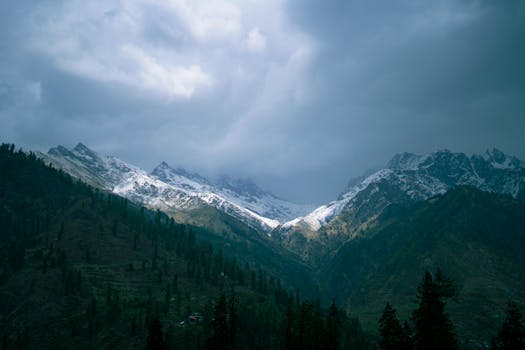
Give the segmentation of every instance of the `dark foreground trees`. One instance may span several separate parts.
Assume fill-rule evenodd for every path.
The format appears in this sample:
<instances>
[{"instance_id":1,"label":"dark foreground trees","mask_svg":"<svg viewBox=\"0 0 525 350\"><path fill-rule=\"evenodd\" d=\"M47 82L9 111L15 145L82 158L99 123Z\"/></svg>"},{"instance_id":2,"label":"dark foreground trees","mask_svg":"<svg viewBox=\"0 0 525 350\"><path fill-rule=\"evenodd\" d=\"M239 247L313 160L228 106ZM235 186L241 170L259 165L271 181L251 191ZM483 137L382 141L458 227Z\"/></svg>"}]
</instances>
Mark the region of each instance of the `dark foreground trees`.
<instances>
[{"instance_id":1,"label":"dark foreground trees","mask_svg":"<svg viewBox=\"0 0 525 350\"><path fill-rule=\"evenodd\" d=\"M223 350L232 349L235 347L236 321L236 310L235 299L233 294L228 302L224 294L221 294L217 300L214 308L213 319L211 320L212 330L213 333L206 343L206 348L209 349Z\"/></svg>"},{"instance_id":2,"label":"dark foreground trees","mask_svg":"<svg viewBox=\"0 0 525 350\"><path fill-rule=\"evenodd\" d=\"M513 302L509 302L507 306L506 317L498 334L492 343L491 350L525 350L525 332L522 315L517 304Z\"/></svg>"},{"instance_id":3,"label":"dark foreground trees","mask_svg":"<svg viewBox=\"0 0 525 350\"><path fill-rule=\"evenodd\" d=\"M446 302L455 295L455 289L451 280L445 277L439 269L433 274L427 271L425 272L417 290L417 295L418 307L413 311L412 320L414 331L414 336L412 337L409 325L405 322L404 326L402 326L396 315L395 309L389 304L386 305L381 318L379 321L380 347L383 350L411 349L422 350L453 350L458 349L458 344L453 325L445 311Z\"/></svg>"},{"instance_id":4,"label":"dark foreground trees","mask_svg":"<svg viewBox=\"0 0 525 350\"><path fill-rule=\"evenodd\" d=\"M413 349L413 346L409 327L406 322L403 327L396 314L396 310L387 302L381 318L379 321L379 330L380 336L379 347L383 350L409 350Z\"/></svg>"},{"instance_id":5,"label":"dark foreground trees","mask_svg":"<svg viewBox=\"0 0 525 350\"><path fill-rule=\"evenodd\" d=\"M147 337L146 346L146 350L163 350L167 347L165 347L163 332L162 332L160 320L158 318L154 318L151 322L149 326L149 332Z\"/></svg>"},{"instance_id":6,"label":"dark foreground trees","mask_svg":"<svg viewBox=\"0 0 525 350\"><path fill-rule=\"evenodd\" d=\"M424 276L418 288L417 294L417 298L419 305L413 314L413 318L415 330L414 338L416 350L451 350L458 349L458 344L453 325L445 311L446 301L455 295L455 289L451 280L445 277L439 269L438 269L434 275L427 271Z\"/></svg>"}]
</instances>

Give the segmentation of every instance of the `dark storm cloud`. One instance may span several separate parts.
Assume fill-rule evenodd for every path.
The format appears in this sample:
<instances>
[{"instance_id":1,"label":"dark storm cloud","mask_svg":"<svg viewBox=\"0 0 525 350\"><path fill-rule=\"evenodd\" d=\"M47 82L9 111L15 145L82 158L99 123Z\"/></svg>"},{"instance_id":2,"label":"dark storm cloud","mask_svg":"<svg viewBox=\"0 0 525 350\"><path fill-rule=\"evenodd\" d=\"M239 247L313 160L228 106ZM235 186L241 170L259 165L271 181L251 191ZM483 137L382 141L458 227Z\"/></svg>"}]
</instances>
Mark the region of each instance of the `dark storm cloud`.
<instances>
[{"instance_id":1,"label":"dark storm cloud","mask_svg":"<svg viewBox=\"0 0 525 350\"><path fill-rule=\"evenodd\" d=\"M386 161L392 153L408 150L418 152L432 151L438 148L451 148L458 151L481 152L488 147L497 146L524 159L525 145L520 136L525 132L525 9L523 2L506 2L456 1L424 2L332 1L324 2L299 0L290 2L288 11L296 25L315 37L320 46L319 54L309 72L315 77L317 102L311 111L312 117L323 115L324 123L335 126L326 134L330 136L326 142L338 142L343 140L344 154L340 154L341 163L326 170L357 174L355 170L374 166L379 159Z\"/></svg>"},{"instance_id":2,"label":"dark storm cloud","mask_svg":"<svg viewBox=\"0 0 525 350\"><path fill-rule=\"evenodd\" d=\"M432 2L273 0L262 3L248 2L174 0L123 2L114 1L22 2L3 2L0 6L0 138L30 148L45 149L58 143L70 146L81 140L101 152L115 154L130 162L149 168L164 160L212 175L220 172L251 177L286 198L317 202L332 199L351 177L359 175L368 168L382 166L396 151L426 152L441 148L478 153L493 145L525 159L525 63L525 5L518 1L442 1Z\"/></svg>"}]
</instances>

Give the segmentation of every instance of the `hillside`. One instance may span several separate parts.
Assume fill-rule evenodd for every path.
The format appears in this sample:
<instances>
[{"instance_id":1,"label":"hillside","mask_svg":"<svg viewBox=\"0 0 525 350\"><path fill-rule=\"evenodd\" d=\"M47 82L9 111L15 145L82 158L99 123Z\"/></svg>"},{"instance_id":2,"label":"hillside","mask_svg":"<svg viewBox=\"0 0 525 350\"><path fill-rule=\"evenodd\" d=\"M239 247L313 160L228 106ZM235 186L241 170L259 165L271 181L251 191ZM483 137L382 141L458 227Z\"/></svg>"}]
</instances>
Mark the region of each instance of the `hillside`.
<instances>
[{"instance_id":1,"label":"hillside","mask_svg":"<svg viewBox=\"0 0 525 350\"><path fill-rule=\"evenodd\" d=\"M152 319L160 319L166 343L173 347L202 348L211 331L214 305L219 295L235 296L239 321L236 338L240 348L277 347L280 339L280 311L290 298L287 290L296 291L290 280L280 282L280 277L295 271L300 281L307 281L301 266L287 263L285 258L260 242L246 241L215 234L202 228L179 224L159 211L151 211L131 203L127 199L103 192L82 183L61 171L47 167L32 154L17 151L11 145L1 145L0 150L0 255L0 335L3 348L52 349L91 348L144 349ZM228 230L237 232L233 222Z\"/></svg>"},{"instance_id":2,"label":"hillside","mask_svg":"<svg viewBox=\"0 0 525 350\"><path fill-rule=\"evenodd\" d=\"M384 305L388 301L398 308L402 317L407 318L414 305L415 286L424 271L440 268L455 281L459 296L448 306L452 318L464 339L480 339L486 341L493 335L493 327L500 322L507 299L514 299L523 305L525 301L525 259L523 253L525 246L525 203L506 195L491 194L469 187L459 187L420 203L408 206L390 205L364 233L362 237L346 243L337 252L329 264L318 276L326 282L325 289L332 292L348 309L360 315L369 330L373 330Z\"/></svg>"},{"instance_id":3,"label":"hillside","mask_svg":"<svg viewBox=\"0 0 525 350\"><path fill-rule=\"evenodd\" d=\"M492 149L481 155L468 156L463 153L458 153L445 150L419 155L408 153L397 154L381 169L350 181L337 200L318 208L309 214L286 223L276 230L276 234L281 240L284 246L300 255L307 261L316 266L320 266L345 242L362 236L382 213L386 209L393 205L400 206L409 206L437 195L442 194L457 186L470 186L486 192L504 194L523 200L525 196L525 163L517 158L506 154L496 149Z\"/></svg>"}]
</instances>

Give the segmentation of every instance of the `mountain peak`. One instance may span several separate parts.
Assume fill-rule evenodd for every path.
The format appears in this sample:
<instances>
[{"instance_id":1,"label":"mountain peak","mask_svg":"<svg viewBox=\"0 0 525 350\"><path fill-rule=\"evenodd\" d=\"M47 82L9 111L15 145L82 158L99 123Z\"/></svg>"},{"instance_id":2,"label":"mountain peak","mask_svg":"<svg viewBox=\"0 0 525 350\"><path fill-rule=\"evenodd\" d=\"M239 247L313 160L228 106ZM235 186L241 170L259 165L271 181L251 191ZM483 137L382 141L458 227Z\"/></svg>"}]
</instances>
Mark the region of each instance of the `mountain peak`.
<instances>
[{"instance_id":1,"label":"mountain peak","mask_svg":"<svg viewBox=\"0 0 525 350\"><path fill-rule=\"evenodd\" d=\"M233 178L229 176L223 175L218 179L218 185L224 188L240 194L255 196L262 196L267 193L257 185L254 181L249 178Z\"/></svg>"},{"instance_id":2,"label":"mountain peak","mask_svg":"<svg viewBox=\"0 0 525 350\"><path fill-rule=\"evenodd\" d=\"M67 155L71 153L71 151L65 147L61 145L58 145L58 146L50 148L48 151L48 154L53 155Z\"/></svg>"},{"instance_id":3,"label":"mountain peak","mask_svg":"<svg viewBox=\"0 0 525 350\"><path fill-rule=\"evenodd\" d=\"M94 160L99 158L99 156L97 153L86 146L83 143L79 142L72 150L72 152L82 157L85 157Z\"/></svg>"},{"instance_id":4,"label":"mountain peak","mask_svg":"<svg viewBox=\"0 0 525 350\"><path fill-rule=\"evenodd\" d=\"M500 164L503 164L507 158L506 154L500 150L496 148L491 148L493 149L487 149L486 152L486 159L493 162Z\"/></svg>"},{"instance_id":5,"label":"mountain peak","mask_svg":"<svg viewBox=\"0 0 525 350\"><path fill-rule=\"evenodd\" d=\"M488 149L482 157L485 161L489 162L493 168L504 169L515 169L513 170L525 168L525 163L516 157L505 154L504 152L496 148L491 148L493 149Z\"/></svg>"},{"instance_id":6,"label":"mountain peak","mask_svg":"<svg viewBox=\"0 0 525 350\"><path fill-rule=\"evenodd\" d=\"M152 171L155 172L157 170L163 169L168 170L172 170L172 169L167 162L163 161Z\"/></svg>"},{"instance_id":7,"label":"mountain peak","mask_svg":"<svg viewBox=\"0 0 525 350\"><path fill-rule=\"evenodd\" d=\"M387 164L387 168L395 170L415 170L431 156L431 154L417 155L413 153L403 152L405 153L400 153L395 155Z\"/></svg>"},{"instance_id":8,"label":"mountain peak","mask_svg":"<svg viewBox=\"0 0 525 350\"><path fill-rule=\"evenodd\" d=\"M208 185L210 184L209 180L208 180L199 174L198 173L190 172L180 166L175 168L170 166L166 161L162 161L158 166L154 168L152 174L165 181L173 181L175 176L179 176L196 182L202 185Z\"/></svg>"},{"instance_id":9,"label":"mountain peak","mask_svg":"<svg viewBox=\"0 0 525 350\"><path fill-rule=\"evenodd\" d=\"M81 142L79 142L73 149L73 150L80 151L91 151L91 149L90 149Z\"/></svg>"}]
</instances>

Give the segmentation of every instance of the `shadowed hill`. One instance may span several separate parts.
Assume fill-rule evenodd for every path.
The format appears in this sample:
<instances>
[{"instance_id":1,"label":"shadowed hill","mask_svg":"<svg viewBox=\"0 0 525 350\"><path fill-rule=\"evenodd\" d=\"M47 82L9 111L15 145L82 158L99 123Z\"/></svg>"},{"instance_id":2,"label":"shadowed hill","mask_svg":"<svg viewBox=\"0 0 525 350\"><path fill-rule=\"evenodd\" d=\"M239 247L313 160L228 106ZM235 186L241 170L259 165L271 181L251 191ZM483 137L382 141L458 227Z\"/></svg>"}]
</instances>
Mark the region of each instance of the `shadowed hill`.
<instances>
[{"instance_id":1,"label":"shadowed hill","mask_svg":"<svg viewBox=\"0 0 525 350\"><path fill-rule=\"evenodd\" d=\"M362 316L369 329L373 329L386 302L390 302L398 307L402 316L407 317L413 308L415 287L424 270L432 270L439 267L457 282L458 296L450 305L450 312L462 337L488 340L493 334L492 329L503 313L502 309L509 298L525 303L525 259L523 253L525 246L525 203L508 196L488 193L468 187L458 187L444 194L410 207L389 206L371 228L363 234L364 238L351 241L342 246L329 266L321 275L326 277L326 286L352 311Z\"/></svg>"},{"instance_id":2,"label":"shadowed hill","mask_svg":"<svg viewBox=\"0 0 525 350\"><path fill-rule=\"evenodd\" d=\"M243 240L248 234L243 226L234 221L225 223L225 232L221 235L205 229L177 223L161 212L149 211L118 196L101 192L72 178L63 172L46 166L32 154L27 154L4 144L0 148L0 264L0 335L3 348L37 348L41 349L98 348L143 349L151 320L160 318L165 338L172 346L196 348L202 347L210 331L214 300L223 292L230 295L234 289L242 321L237 326L237 341L247 349L268 341L278 344L279 307L287 303L289 296L285 289L295 290L289 280L281 282L279 277L294 274L298 280L307 281L307 272L301 265L287 260L266 245L262 239ZM260 322L261 327L253 327L254 322Z\"/></svg>"}]
</instances>

